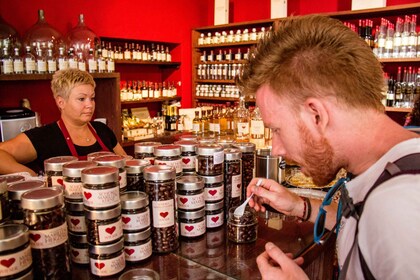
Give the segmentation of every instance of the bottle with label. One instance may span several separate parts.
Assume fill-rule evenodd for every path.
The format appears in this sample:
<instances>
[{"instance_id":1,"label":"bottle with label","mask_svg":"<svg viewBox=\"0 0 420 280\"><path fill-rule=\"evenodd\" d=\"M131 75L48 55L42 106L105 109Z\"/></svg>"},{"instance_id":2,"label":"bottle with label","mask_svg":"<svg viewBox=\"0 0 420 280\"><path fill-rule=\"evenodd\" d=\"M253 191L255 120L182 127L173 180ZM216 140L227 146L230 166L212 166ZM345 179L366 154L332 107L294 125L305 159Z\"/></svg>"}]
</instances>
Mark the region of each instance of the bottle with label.
<instances>
[{"instance_id":1,"label":"bottle with label","mask_svg":"<svg viewBox=\"0 0 420 280\"><path fill-rule=\"evenodd\" d=\"M207 110L202 109L201 124L201 131L205 134L209 132L209 121L207 117Z\"/></svg>"},{"instance_id":2,"label":"bottle with label","mask_svg":"<svg viewBox=\"0 0 420 280\"><path fill-rule=\"evenodd\" d=\"M68 59L69 61L69 68L78 69L78 58L76 54L75 53L73 48L70 48L69 51Z\"/></svg>"},{"instance_id":3,"label":"bottle with label","mask_svg":"<svg viewBox=\"0 0 420 280\"><path fill-rule=\"evenodd\" d=\"M417 53L417 44L420 42L417 42L417 38L416 25L417 16L416 15L412 15L411 20L408 45L407 53L407 57L414 58L416 57Z\"/></svg>"},{"instance_id":4,"label":"bottle with label","mask_svg":"<svg viewBox=\"0 0 420 280\"><path fill-rule=\"evenodd\" d=\"M97 72L98 68L97 66L97 62L94 55L94 51L91 47L91 49L89 49L89 52L87 60L88 60L88 69L89 73L93 73Z\"/></svg>"},{"instance_id":5,"label":"bottle with label","mask_svg":"<svg viewBox=\"0 0 420 280\"><path fill-rule=\"evenodd\" d=\"M82 71L86 71L86 63L82 52L78 52L77 54L78 58L78 69Z\"/></svg>"},{"instance_id":6,"label":"bottle with label","mask_svg":"<svg viewBox=\"0 0 420 280\"><path fill-rule=\"evenodd\" d=\"M171 55L169 51L169 47L166 47L165 53L166 55L166 62L171 62L172 60L172 59Z\"/></svg>"},{"instance_id":7,"label":"bottle with label","mask_svg":"<svg viewBox=\"0 0 420 280\"><path fill-rule=\"evenodd\" d=\"M394 106L395 98L394 85L394 81L391 77L388 81L388 88L386 98L386 106L388 107L392 107Z\"/></svg>"},{"instance_id":8,"label":"bottle with label","mask_svg":"<svg viewBox=\"0 0 420 280\"><path fill-rule=\"evenodd\" d=\"M97 63L98 67L98 71L99 73L103 73L106 72L106 60L103 56L100 48L98 51Z\"/></svg>"},{"instance_id":9,"label":"bottle with label","mask_svg":"<svg viewBox=\"0 0 420 280\"><path fill-rule=\"evenodd\" d=\"M239 106L236 111L234 115L234 125L235 141L238 142L249 142L249 112L247 108L245 106L245 98L244 96L240 96L239 101Z\"/></svg>"},{"instance_id":10,"label":"bottle with label","mask_svg":"<svg viewBox=\"0 0 420 280\"><path fill-rule=\"evenodd\" d=\"M195 112L194 110L195 116L192 123L192 129L194 133L199 134L200 134L201 130L201 120L199 116L200 113L199 110L195 110Z\"/></svg>"},{"instance_id":11,"label":"bottle with label","mask_svg":"<svg viewBox=\"0 0 420 280\"><path fill-rule=\"evenodd\" d=\"M129 45L126 41L124 51L124 55L123 59L126 60L131 60L131 51L129 47Z\"/></svg>"},{"instance_id":12,"label":"bottle with label","mask_svg":"<svg viewBox=\"0 0 420 280\"><path fill-rule=\"evenodd\" d=\"M47 55L46 59L47 61L47 69L48 73L53 73L57 71L57 61L53 54L53 50L51 48L47 50Z\"/></svg>"},{"instance_id":13,"label":"bottle with label","mask_svg":"<svg viewBox=\"0 0 420 280\"><path fill-rule=\"evenodd\" d=\"M1 73L4 74L13 74L13 59L11 55L9 54L8 49L7 47L3 48L3 54L1 60L1 71L2 69Z\"/></svg>"},{"instance_id":14,"label":"bottle with label","mask_svg":"<svg viewBox=\"0 0 420 280\"><path fill-rule=\"evenodd\" d=\"M58 62L58 70L64 70L68 68L69 66L68 58L67 57L65 54L65 49L62 47L59 48Z\"/></svg>"},{"instance_id":15,"label":"bottle with label","mask_svg":"<svg viewBox=\"0 0 420 280\"><path fill-rule=\"evenodd\" d=\"M256 145L256 149L259 149L264 148L265 144L264 133L264 124L258 107L255 107L255 108L251 115L250 128L251 133L250 134L250 142L254 143Z\"/></svg>"},{"instance_id":16,"label":"bottle with label","mask_svg":"<svg viewBox=\"0 0 420 280\"><path fill-rule=\"evenodd\" d=\"M43 74L47 73L47 64L45 56L44 56L41 48L37 48L36 53L37 53L36 57L36 61L37 71L39 74Z\"/></svg>"},{"instance_id":17,"label":"bottle with label","mask_svg":"<svg viewBox=\"0 0 420 280\"><path fill-rule=\"evenodd\" d=\"M401 47L400 58L404 58L407 57L409 46L410 27L410 17L406 15L405 18L405 20L403 26L403 31L401 35Z\"/></svg>"},{"instance_id":18,"label":"bottle with label","mask_svg":"<svg viewBox=\"0 0 420 280\"><path fill-rule=\"evenodd\" d=\"M107 72L115 72L115 62L113 56L111 52L108 52L108 59L106 61L106 66Z\"/></svg>"},{"instance_id":19,"label":"bottle with label","mask_svg":"<svg viewBox=\"0 0 420 280\"><path fill-rule=\"evenodd\" d=\"M394 93L395 91L395 101L394 106L397 107L401 107L402 105L403 97L401 79L401 67L398 67L398 70L397 79L394 86L395 88Z\"/></svg>"},{"instance_id":20,"label":"bottle with label","mask_svg":"<svg viewBox=\"0 0 420 280\"><path fill-rule=\"evenodd\" d=\"M23 74L24 72L24 65L23 60L19 53L19 48L14 48L13 65L13 70L15 74Z\"/></svg>"},{"instance_id":21,"label":"bottle with label","mask_svg":"<svg viewBox=\"0 0 420 280\"><path fill-rule=\"evenodd\" d=\"M402 26L403 22L402 18L398 17L396 21L395 30L393 38L393 53L392 57L395 58L396 58L400 57L402 40Z\"/></svg>"}]
</instances>

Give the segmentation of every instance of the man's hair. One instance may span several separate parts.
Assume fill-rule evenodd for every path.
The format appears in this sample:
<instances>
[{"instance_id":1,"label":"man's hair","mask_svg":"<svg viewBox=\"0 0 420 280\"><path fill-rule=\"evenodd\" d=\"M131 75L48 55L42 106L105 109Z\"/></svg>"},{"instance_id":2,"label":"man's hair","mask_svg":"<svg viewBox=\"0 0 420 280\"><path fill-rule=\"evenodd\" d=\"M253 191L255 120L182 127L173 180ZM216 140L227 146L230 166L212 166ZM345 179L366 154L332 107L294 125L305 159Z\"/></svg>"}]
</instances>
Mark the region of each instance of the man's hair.
<instances>
[{"instance_id":1,"label":"man's hair","mask_svg":"<svg viewBox=\"0 0 420 280\"><path fill-rule=\"evenodd\" d=\"M96 84L92 76L88 72L70 68L65 70L60 70L54 73L51 83L51 87L54 97L60 96L67 100L71 91L75 86L82 85L92 85L95 89Z\"/></svg>"},{"instance_id":2,"label":"man's hair","mask_svg":"<svg viewBox=\"0 0 420 280\"><path fill-rule=\"evenodd\" d=\"M250 56L249 63L245 66L243 76L236 81L244 94L254 94L262 85L269 85L279 96L285 96L296 105L301 104L310 96L316 97L335 96L340 103L353 107L372 108L382 112L384 108L381 102L384 83L382 67L367 44L354 32L339 21L328 17L317 15L308 15L288 18L280 22L278 26L270 33L268 37L261 40Z\"/></svg>"}]
</instances>

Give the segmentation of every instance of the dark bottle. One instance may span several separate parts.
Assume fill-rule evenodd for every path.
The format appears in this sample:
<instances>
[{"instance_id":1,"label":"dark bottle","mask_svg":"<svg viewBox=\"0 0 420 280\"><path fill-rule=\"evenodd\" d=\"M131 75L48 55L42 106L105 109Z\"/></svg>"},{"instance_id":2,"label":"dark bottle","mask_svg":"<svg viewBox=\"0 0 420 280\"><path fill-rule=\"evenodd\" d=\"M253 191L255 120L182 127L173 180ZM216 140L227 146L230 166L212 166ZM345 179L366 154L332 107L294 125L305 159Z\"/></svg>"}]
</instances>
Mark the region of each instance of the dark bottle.
<instances>
[{"instance_id":1,"label":"dark bottle","mask_svg":"<svg viewBox=\"0 0 420 280\"><path fill-rule=\"evenodd\" d=\"M402 105L403 97L402 91L401 76L401 67L398 67L398 70L397 79L395 83L395 91L394 89L395 95L395 103L394 103L396 107L400 107Z\"/></svg>"},{"instance_id":2,"label":"dark bottle","mask_svg":"<svg viewBox=\"0 0 420 280\"><path fill-rule=\"evenodd\" d=\"M394 105L395 97L394 86L394 82L395 82L391 77L388 81L388 88L386 98L386 106L389 107L393 107Z\"/></svg>"}]
</instances>

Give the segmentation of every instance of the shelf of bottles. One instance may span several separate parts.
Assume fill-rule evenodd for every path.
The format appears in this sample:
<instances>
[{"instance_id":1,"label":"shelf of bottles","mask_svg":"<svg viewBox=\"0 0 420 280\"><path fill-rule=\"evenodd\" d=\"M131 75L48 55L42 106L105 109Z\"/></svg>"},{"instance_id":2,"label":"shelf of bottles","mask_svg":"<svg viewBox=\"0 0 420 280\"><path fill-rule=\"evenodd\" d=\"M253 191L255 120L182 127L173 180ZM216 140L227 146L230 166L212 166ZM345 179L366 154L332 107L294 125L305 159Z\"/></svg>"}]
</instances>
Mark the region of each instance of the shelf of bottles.
<instances>
[{"instance_id":1,"label":"shelf of bottles","mask_svg":"<svg viewBox=\"0 0 420 280\"><path fill-rule=\"evenodd\" d=\"M161 83L142 80L144 81L120 81L120 93L122 106L124 104L129 104L144 103L171 100L179 100L180 98L177 93L177 89L174 82L163 82Z\"/></svg>"}]
</instances>

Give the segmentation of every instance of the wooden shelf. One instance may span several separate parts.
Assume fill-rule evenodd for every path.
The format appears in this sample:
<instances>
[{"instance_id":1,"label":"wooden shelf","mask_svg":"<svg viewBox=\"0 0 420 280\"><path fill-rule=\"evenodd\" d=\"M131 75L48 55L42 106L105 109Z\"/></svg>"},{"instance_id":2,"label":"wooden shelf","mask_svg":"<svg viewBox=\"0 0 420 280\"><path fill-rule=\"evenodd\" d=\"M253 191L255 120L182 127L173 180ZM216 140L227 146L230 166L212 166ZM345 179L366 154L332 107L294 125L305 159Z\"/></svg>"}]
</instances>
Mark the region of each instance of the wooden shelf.
<instances>
[{"instance_id":1,"label":"wooden shelf","mask_svg":"<svg viewBox=\"0 0 420 280\"><path fill-rule=\"evenodd\" d=\"M201 100L218 101L239 101L239 98L235 97L211 97L195 96L195 99L197 100ZM245 102L251 102L251 103L255 102L255 99L246 99Z\"/></svg>"},{"instance_id":2,"label":"wooden shelf","mask_svg":"<svg viewBox=\"0 0 420 280\"><path fill-rule=\"evenodd\" d=\"M117 64L122 64L120 65L127 64L137 65L148 66L153 66L166 67L170 67L179 68L181 64L180 62L161 62L155 61L157 62L152 61L148 61L132 60L115 60L116 65Z\"/></svg>"},{"instance_id":3,"label":"wooden shelf","mask_svg":"<svg viewBox=\"0 0 420 280\"><path fill-rule=\"evenodd\" d=\"M254 45L258 43L258 41L246 41L242 42L235 42L229 43L213 44L199 45L195 45L195 48L198 49L207 49L222 48L227 47L246 46L250 46Z\"/></svg>"},{"instance_id":4,"label":"wooden shelf","mask_svg":"<svg viewBox=\"0 0 420 280\"><path fill-rule=\"evenodd\" d=\"M46 80L51 80L53 75L54 74L13 74L9 75L0 75L0 81L27 81ZM119 73L115 72L111 73L90 73L93 77L95 79L117 78L119 78Z\"/></svg>"},{"instance_id":5,"label":"wooden shelf","mask_svg":"<svg viewBox=\"0 0 420 280\"><path fill-rule=\"evenodd\" d=\"M197 83L204 83L221 84L235 84L235 81L233 80L196 80Z\"/></svg>"},{"instance_id":6,"label":"wooden shelf","mask_svg":"<svg viewBox=\"0 0 420 280\"><path fill-rule=\"evenodd\" d=\"M386 112L394 112L409 113L412 111L412 108L405 108L389 107L385 107Z\"/></svg>"},{"instance_id":7,"label":"wooden shelf","mask_svg":"<svg viewBox=\"0 0 420 280\"><path fill-rule=\"evenodd\" d=\"M139 104L150 103L155 103L169 101L177 101L181 100L181 98L180 96L176 96L174 97L170 97L152 98L147 98L138 100L128 101L122 101L121 104L122 106L127 105Z\"/></svg>"},{"instance_id":8,"label":"wooden shelf","mask_svg":"<svg viewBox=\"0 0 420 280\"><path fill-rule=\"evenodd\" d=\"M202 61L198 64L244 64L248 63L248 60L235 60L229 61L223 60L225 61L210 61L202 62Z\"/></svg>"},{"instance_id":9,"label":"wooden shelf","mask_svg":"<svg viewBox=\"0 0 420 280\"><path fill-rule=\"evenodd\" d=\"M412 63L420 62L420 57L418 58L378 58L378 60L382 63L409 63L414 62Z\"/></svg>"}]
</instances>

